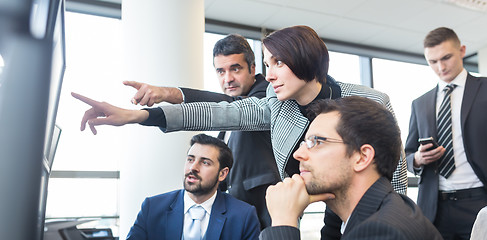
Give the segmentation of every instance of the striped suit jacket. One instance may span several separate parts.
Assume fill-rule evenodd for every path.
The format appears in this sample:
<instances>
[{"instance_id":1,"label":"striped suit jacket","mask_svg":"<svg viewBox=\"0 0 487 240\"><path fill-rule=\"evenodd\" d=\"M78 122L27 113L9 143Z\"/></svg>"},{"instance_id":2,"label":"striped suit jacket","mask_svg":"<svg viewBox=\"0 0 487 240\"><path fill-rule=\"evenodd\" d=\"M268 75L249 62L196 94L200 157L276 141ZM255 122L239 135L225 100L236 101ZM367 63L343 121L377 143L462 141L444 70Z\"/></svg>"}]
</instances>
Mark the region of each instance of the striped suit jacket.
<instances>
[{"instance_id":1,"label":"striped suit jacket","mask_svg":"<svg viewBox=\"0 0 487 240\"><path fill-rule=\"evenodd\" d=\"M230 103L226 102L213 103L207 102L200 102L184 104L160 106L165 115L166 127L160 129L165 132L182 131L259 131L270 130L273 150L281 179L286 177L285 169L287 162L301 137L305 132L310 122L300 111L297 102L293 100L279 101L271 85L268 85L266 97L261 99L251 97ZM341 90L341 97L354 96L360 96L368 98L383 104L387 109L393 113L389 98L386 94L365 86L346 83L337 82ZM406 194L407 184L407 167L403 153L393 177L392 183L395 190L399 193Z\"/></svg>"},{"instance_id":2,"label":"striped suit jacket","mask_svg":"<svg viewBox=\"0 0 487 240\"><path fill-rule=\"evenodd\" d=\"M424 216L418 206L410 199L406 196L394 192L391 185L385 177L382 177L377 180L366 192L362 197L350 216L341 240L356 239L368 239L372 240L391 239L412 240L416 239L421 240L425 239L432 240L438 240L443 239L440 234L430 221ZM260 237L261 240L280 240L284 239L289 240L295 240L300 239L300 233L298 229L290 226L279 226L277 227L270 227L261 232Z\"/></svg>"}]
</instances>

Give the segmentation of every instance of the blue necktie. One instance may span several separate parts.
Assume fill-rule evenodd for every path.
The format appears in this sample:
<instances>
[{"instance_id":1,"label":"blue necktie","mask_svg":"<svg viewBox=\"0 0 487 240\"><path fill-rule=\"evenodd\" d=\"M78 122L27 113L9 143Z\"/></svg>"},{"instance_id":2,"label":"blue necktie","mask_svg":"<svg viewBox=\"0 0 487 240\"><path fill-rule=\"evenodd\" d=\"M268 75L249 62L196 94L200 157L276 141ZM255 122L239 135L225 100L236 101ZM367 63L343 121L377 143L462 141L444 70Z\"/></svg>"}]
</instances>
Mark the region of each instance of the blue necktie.
<instances>
[{"instance_id":1,"label":"blue necktie","mask_svg":"<svg viewBox=\"0 0 487 240\"><path fill-rule=\"evenodd\" d=\"M455 163L454 158L452 141L451 102L451 93L456 86L457 85L451 84L446 86L443 90L445 93L444 98L441 104L437 120L438 138L438 143L446 149L445 153L439 160L439 173L447 179L455 169Z\"/></svg>"},{"instance_id":2,"label":"blue necktie","mask_svg":"<svg viewBox=\"0 0 487 240\"><path fill-rule=\"evenodd\" d=\"M187 229L185 229L184 236L184 240L201 240L202 236L201 231L201 221L205 215L206 212L204 208L199 205L194 205L189 209L189 213L192 219L192 221Z\"/></svg>"}]
</instances>

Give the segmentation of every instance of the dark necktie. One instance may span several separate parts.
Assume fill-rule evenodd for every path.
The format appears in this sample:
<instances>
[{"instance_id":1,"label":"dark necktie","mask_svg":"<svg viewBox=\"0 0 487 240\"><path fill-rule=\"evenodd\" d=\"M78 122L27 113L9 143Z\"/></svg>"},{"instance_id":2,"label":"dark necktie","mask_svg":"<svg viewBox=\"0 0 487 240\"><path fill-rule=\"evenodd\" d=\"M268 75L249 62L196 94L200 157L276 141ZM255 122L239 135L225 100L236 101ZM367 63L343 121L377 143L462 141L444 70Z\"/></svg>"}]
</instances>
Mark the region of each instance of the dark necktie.
<instances>
[{"instance_id":1,"label":"dark necktie","mask_svg":"<svg viewBox=\"0 0 487 240\"><path fill-rule=\"evenodd\" d=\"M452 139L451 104L451 98L450 94L457 85L452 84L448 84L443 90L445 94L442 102L440 108L437 120L438 138L438 143L446 149L445 153L439 160L439 173L447 179L455 169L455 163L454 159Z\"/></svg>"}]
</instances>

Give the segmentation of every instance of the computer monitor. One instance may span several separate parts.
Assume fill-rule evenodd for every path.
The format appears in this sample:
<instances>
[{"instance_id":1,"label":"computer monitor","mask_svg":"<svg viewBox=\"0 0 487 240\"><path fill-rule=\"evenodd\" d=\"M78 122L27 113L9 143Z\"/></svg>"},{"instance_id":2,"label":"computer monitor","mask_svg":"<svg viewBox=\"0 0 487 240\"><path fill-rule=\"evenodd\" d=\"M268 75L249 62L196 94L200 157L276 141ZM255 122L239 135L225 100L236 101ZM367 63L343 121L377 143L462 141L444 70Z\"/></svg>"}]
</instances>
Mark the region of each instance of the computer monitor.
<instances>
[{"instance_id":1,"label":"computer monitor","mask_svg":"<svg viewBox=\"0 0 487 240\"><path fill-rule=\"evenodd\" d=\"M64 0L50 0L50 8L46 31L46 37L51 39L53 44L52 64L51 71L51 76L48 106L44 147L44 159L49 167L49 173L53 163L54 156L50 157L49 154L53 153L51 145L53 142L53 138L57 137L56 130L56 119L60 94L66 65L65 44L65 37L64 14L65 9Z\"/></svg>"},{"instance_id":2,"label":"computer monitor","mask_svg":"<svg viewBox=\"0 0 487 240\"><path fill-rule=\"evenodd\" d=\"M61 134L61 129L57 124L55 126L51 140L49 152L45 153L45 158L44 158L41 178L40 185L40 194L38 210L37 223L37 227L36 231L38 232L39 240L42 240L44 235L45 229L45 218L47 202L49 177L57 147Z\"/></svg>"},{"instance_id":3,"label":"computer monitor","mask_svg":"<svg viewBox=\"0 0 487 240\"><path fill-rule=\"evenodd\" d=\"M50 155L59 96L65 64L64 43L64 2L57 0L40 1L28 0L0 1L0 51L5 63L0 79L0 157L2 164L0 171L0 189L2 193L0 208L0 225L1 239L42 239L44 217L45 199L52 160ZM36 7L38 11L47 8L48 14L31 16L26 13L25 6ZM29 23L38 23L44 34L35 35L30 31ZM12 8L13 11L6 11L3 7L7 5L7 9ZM38 6L34 4L46 4Z\"/></svg>"},{"instance_id":4,"label":"computer monitor","mask_svg":"<svg viewBox=\"0 0 487 240\"><path fill-rule=\"evenodd\" d=\"M42 174L40 184L40 195L37 227L38 239L42 240L44 236L44 230L49 178L51 171L58 143L61 133L61 128L56 123L56 119L60 94L66 65L65 44L65 37L64 14L65 11L64 0L39 0L36 4L48 4L48 15L46 23L45 38L52 41L53 47L52 55L51 74L47 114L43 155L43 161ZM31 29L32 34L36 37L36 32L39 37L42 31L41 26L37 26ZM36 6L42 9L46 6Z\"/></svg>"},{"instance_id":5,"label":"computer monitor","mask_svg":"<svg viewBox=\"0 0 487 240\"><path fill-rule=\"evenodd\" d=\"M40 198L38 209L38 213L36 227L36 234L37 240L43 240L44 236L44 234L45 228L44 230L45 222L45 217L47 198L47 190L49 178L49 173L46 168L42 168L42 172L40 184Z\"/></svg>"}]
</instances>

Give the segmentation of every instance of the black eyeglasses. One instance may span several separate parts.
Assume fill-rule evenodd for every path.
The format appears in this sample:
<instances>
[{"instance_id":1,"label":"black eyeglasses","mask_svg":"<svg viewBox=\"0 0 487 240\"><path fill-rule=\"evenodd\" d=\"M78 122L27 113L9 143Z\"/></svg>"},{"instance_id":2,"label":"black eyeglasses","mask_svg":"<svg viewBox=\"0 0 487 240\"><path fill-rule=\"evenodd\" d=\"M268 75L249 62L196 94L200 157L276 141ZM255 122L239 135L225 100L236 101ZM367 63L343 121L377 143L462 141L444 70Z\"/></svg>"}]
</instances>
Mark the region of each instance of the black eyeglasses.
<instances>
[{"instance_id":1,"label":"black eyeglasses","mask_svg":"<svg viewBox=\"0 0 487 240\"><path fill-rule=\"evenodd\" d=\"M333 143L344 143L344 141L342 140L331 138L315 136L311 136L301 142L300 145L301 146L306 143L306 147L309 149L310 149L317 145L318 141Z\"/></svg>"}]
</instances>

